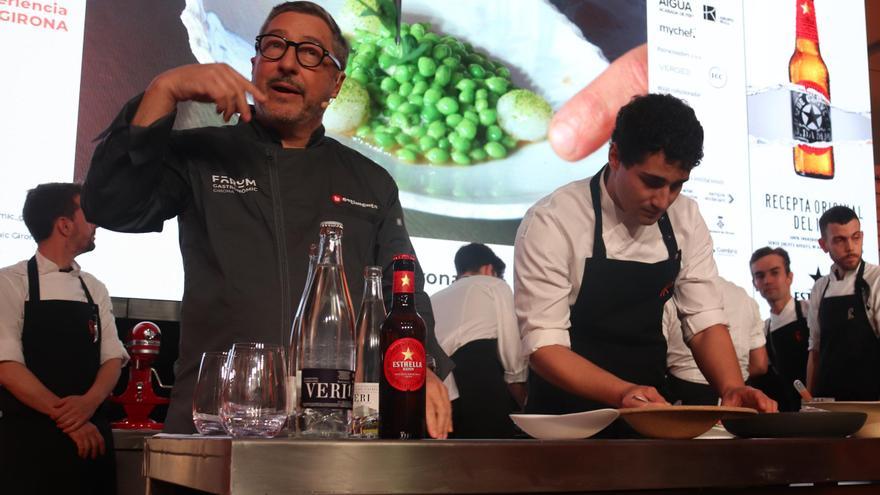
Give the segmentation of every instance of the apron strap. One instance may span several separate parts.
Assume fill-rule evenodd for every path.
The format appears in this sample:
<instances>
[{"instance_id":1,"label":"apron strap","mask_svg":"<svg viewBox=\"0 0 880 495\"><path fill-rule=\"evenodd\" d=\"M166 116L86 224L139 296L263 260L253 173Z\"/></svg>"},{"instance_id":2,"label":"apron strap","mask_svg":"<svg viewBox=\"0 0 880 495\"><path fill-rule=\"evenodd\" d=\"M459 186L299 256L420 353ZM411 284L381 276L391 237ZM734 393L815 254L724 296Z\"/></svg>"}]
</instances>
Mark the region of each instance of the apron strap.
<instances>
[{"instance_id":1,"label":"apron strap","mask_svg":"<svg viewBox=\"0 0 880 495\"><path fill-rule=\"evenodd\" d=\"M36 302L40 301L40 290L37 264L35 254L27 263L29 294L29 301Z\"/></svg>"},{"instance_id":2,"label":"apron strap","mask_svg":"<svg viewBox=\"0 0 880 495\"><path fill-rule=\"evenodd\" d=\"M602 221L601 196L600 189L600 181L606 174L608 170L607 164L590 180L590 187L592 203L595 218L594 225L594 240L592 258L606 258L606 250L602 234L603 230Z\"/></svg>"},{"instance_id":3,"label":"apron strap","mask_svg":"<svg viewBox=\"0 0 880 495\"><path fill-rule=\"evenodd\" d=\"M94 322L95 327L95 332L93 338L93 342L97 342L102 336L102 326L100 316L100 311L98 305L94 303L93 299L85 283L80 275L78 278L88 302L92 307L93 314L92 317L92 322Z\"/></svg>"}]
</instances>

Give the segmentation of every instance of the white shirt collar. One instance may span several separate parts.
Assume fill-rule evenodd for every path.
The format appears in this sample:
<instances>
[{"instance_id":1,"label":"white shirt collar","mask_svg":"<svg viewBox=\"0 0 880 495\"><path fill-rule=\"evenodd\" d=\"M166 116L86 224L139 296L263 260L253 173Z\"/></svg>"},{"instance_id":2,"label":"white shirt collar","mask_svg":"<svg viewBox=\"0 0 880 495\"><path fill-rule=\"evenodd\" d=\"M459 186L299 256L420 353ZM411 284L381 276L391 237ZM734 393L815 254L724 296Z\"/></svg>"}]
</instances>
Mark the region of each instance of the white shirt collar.
<instances>
[{"instance_id":1,"label":"white shirt collar","mask_svg":"<svg viewBox=\"0 0 880 495\"><path fill-rule=\"evenodd\" d=\"M645 226L640 224L630 228L624 223L624 213L622 209L617 206L607 189L605 178L603 173L605 169L601 169L599 173L603 175L599 177L600 187L601 204L604 223L603 224L603 230L606 229L616 228L619 224L628 229L632 236L636 236ZM609 164L606 169L611 166Z\"/></svg>"},{"instance_id":2,"label":"white shirt collar","mask_svg":"<svg viewBox=\"0 0 880 495\"><path fill-rule=\"evenodd\" d=\"M43 275L54 272L59 272L60 268L56 263L44 256L37 250L35 254L38 268L38 274ZM72 260L71 265L72 270L69 272L71 276L79 277L81 269L79 264Z\"/></svg>"}]
</instances>

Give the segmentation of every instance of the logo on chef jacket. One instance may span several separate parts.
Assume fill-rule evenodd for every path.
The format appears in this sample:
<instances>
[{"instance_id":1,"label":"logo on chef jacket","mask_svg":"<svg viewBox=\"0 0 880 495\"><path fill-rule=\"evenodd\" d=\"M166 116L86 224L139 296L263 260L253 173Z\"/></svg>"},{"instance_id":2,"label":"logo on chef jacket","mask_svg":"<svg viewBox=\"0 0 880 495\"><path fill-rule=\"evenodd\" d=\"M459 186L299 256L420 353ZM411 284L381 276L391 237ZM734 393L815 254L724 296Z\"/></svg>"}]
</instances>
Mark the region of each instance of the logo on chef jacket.
<instances>
[{"instance_id":1,"label":"logo on chef jacket","mask_svg":"<svg viewBox=\"0 0 880 495\"><path fill-rule=\"evenodd\" d=\"M259 190L255 179L251 178L235 178L224 175L211 175L212 185L212 190L216 193L233 193L240 194L252 192L256 192Z\"/></svg>"},{"instance_id":2,"label":"logo on chef jacket","mask_svg":"<svg viewBox=\"0 0 880 495\"><path fill-rule=\"evenodd\" d=\"M356 200L343 196L339 194L331 194L331 201L335 204L340 204L344 203L355 206L363 208L378 210L379 206L373 203L368 203Z\"/></svg>"},{"instance_id":3,"label":"logo on chef jacket","mask_svg":"<svg viewBox=\"0 0 880 495\"><path fill-rule=\"evenodd\" d=\"M668 299L674 287L674 281L667 283L664 287L663 287L659 293L659 297L662 299Z\"/></svg>"}]
</instances>

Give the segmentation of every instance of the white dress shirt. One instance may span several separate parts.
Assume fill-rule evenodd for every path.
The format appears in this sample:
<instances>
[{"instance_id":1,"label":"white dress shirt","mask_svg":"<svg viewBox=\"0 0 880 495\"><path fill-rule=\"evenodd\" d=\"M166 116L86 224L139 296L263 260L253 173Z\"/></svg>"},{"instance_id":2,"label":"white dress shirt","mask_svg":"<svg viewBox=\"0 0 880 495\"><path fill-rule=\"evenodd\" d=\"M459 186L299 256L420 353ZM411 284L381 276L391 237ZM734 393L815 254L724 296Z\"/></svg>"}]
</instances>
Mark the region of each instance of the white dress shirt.
<instances>
[{"instance_id":1,"label":"white dress shirt","mask_svg":"<svg viewBox=\"0 0 880 495\"><path fill-rule=\"evenodd\" d=\"M585 260L593 255L594 216L588 178L561 187L532 206L520 224L515 243L515 299L516 313L523 338L523 352L528 355L541 347L552 345L570 346L570 306L574 304L580 292ZM726 324L720 295L711 280L717 275L712 239L695 202L682 194L667 210L682 257L681 268L676 279L673 300L684 327L684 337L687 341L695 334L715 324ZM652 263L668 259L668 253L657 224L631 227L622 222L622 212L618 209L601 181L603 236L608 258L613 259Z\"/></svg>"},{"instance_id":2,"label":"white dress shirt","mask_svg":"<svg viewBox=\"0 0 880 495\"><path fill-rule=\"evenodd\" d=\"M796 300L792 297L786 304L782 310L778 315L771 313L768 320L769 324L767 327L771 333L797 320L797 314L795 308ZM806 319L809 315L809 310L810 306L807 300L796 301L800 304L802 313Z\"/></svg>"},{"instance_id":3,"label":"white dress shirt","mask_svg":"<svg viewBox=\"0 0 880 495\"><path fill-rule=\"evenodd\" d=\"M457 279L453 284L431 296L431 303L435 318L435 334L441 347L450 356L463 346L473 341L483 339L497 339L498 356L504 371L504 379L506 383L525 382L528 374L528 363L521 350L521 342L513 305L513 292L504 280L494 277L482 275L473 275ZM458 391L453 378L444 379L452 399L453 393L458 398Z\"/></svg>"},{"instance_id":4,"label":"white dress shirt","mask_svg":"<svg viewBox=\"0 0 880 495\"><path fill-rule=\"evenodd\" d=\"M728 327L744 381L748 378L749 355L751 350L765 346L764 324L761 319L758 304L744 289L724 279L717 278L716 282L721 292L725 310L729 323ZM668 342L667 363L668 372L680 379L695 383L708 384L706 379L698 368L691 351L682 338L681 327L677 317L674 305L670 302L664 307L663 330Z\"/></svg>"},{"instance_id":5,"label":"white dress shirt","mask_svg":"<svg viewBox=\"0 0 880 495\"><path fill-rule=\"evenodd\" d=\"M126 364L128 360L128 355L118 336L109 293L104 285L93 276L81 270L76 262L72 262L72 272L61 272L56 264L37 252L36 257L41 300L60 300L88 302L79 280L81 276L98 308L101 325L100 359L101 365L109 359L120 358ZM27 259L16 264L0 269L0 361L16 361L26 365L23 353L21 340L24 321L24 302L29 299L29 288L27 270Z\"/></svg>"},{"instance_id":6,"label":"white dress shirt","mask_svg":"<svg viewBox=\"0 0 880 495\"><path fill-rule=\"evenodd\" d=\"M820 300L823 296L826 298L851 295L855 293L855 281L858 269L854 270L845 273L843 279L838 280L834 272L836 266L832 265L829 274L816 281L811 292L809 300L810 310L808 320L808 325L810 329L809 350L819 350L821 328L820 330L819 313ZM866 303L866 310L869 321L875 333L880 337L880 323L877 309L880 304L880 267L866 262L863 277L870 289Z\"/></svg>"}]
</instances>

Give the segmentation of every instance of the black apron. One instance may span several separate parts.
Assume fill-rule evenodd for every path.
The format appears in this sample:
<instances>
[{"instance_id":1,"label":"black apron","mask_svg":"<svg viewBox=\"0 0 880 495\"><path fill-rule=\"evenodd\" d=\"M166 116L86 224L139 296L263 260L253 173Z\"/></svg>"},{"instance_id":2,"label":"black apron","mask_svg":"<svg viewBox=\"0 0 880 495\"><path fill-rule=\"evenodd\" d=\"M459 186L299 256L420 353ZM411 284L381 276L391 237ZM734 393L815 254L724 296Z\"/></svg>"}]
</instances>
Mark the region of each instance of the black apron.
<instances>
[{"instance_id":1,"label":"black apron","mask_svg":"<svg viewBox=\"0 0 880 495\"><path fill-rule=\"evenodd\" d=\"M454 432L449 437L454 438L513 438L517 430L508 414L516 412L517 405L510 393L504 378L504 370L498 356L497 339L481 339L467 343L450 356L455 365L453 373L460 397L452 401L453 423Z\"/></svg>"},{"instance_id":2,"label":"black apron","mask_svg":"<svg viewBox=\"0 0 880 495\"><path fill-rule=\"evenodd\" d=\"M854 295L824 298L830 281L823 292L819 308L820 339L818 371L814 395L822 397L832 397L839 401L875 401L880 399L880 343L867 316L866 307L866 299L870 289L863 277L866 262L862 261L856 275Z\"/></svg>"},{"instance_id":3,"label":"black apron","mask_svg":"<svg viewBox=\"0 0 880 495\"><path fill-rule=\"evenodd\" d=\"M585 260L581 288L575 303L570 310L570 337L572 350L598 366L622 379L636 384L652 386L662 391L665 376L667 345L662 332L662 316L664 303L672 296L675 281L680 268L681 256L669 218L665 213L657 222L668 252L668 259L654 263L608 259L602 235L602 220L600 182L607 170L607 166L589 182L595 218L593 256ZM529 395L526 408L528 413L563 414L608 407L610 406L570 394L554 386L534 372L529 375Z\"/></svg>"},{"instance_id":4,"label":"black apron","mask_svg":"<svg viewBox=\"0 0 880 495\"><path fill-rule=\"evenodd\" d=\"M0 388L0 484L0 491L11 495L20 493L115 494L115 456L110 425L101 407L91 419L104 438L106 454L94 460L79 458L74 441L59 429L49 417L26 406L5 389ZM41 301L36 258L31 258L28 263L29 300L24 304L24 320L21 338L26 366L46 387L58 396L83 395L93 384L100 366L101 328L98 309L81 277L80 282L88 302L53 300Z\"/></svg>"},{"instance_id":5,"label":"black apron","mask_svg":"<svg viewBox=\"0 0 880 495\"><path fill-rule=\"evenodd\" d=\"M793 384L796 379L806 384L806 370L808 355L808 345L809 329L806 318L798 301L794 301L796 316L795 320L771 332L768 321L766 330L767 338L767 348L769 360L768 373L750 380L749 384L761 390L771 398L777 401L780 412L794 412L800 410L801 398Z\"/></svg>"},{"instance_id":6,"label":"black apron","mask_svg":"<svg viewBox=\"0 0 880 495\"><path fill-rule=\"evenodd\" d=\"M708 405L717 406L719 397L716 391L710 386L706 384L698 383L678 378L670 373L666 379L665 398L671 402L681 401L681 405Z\"/></svg>"}]
</instances>

